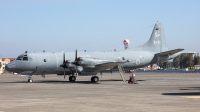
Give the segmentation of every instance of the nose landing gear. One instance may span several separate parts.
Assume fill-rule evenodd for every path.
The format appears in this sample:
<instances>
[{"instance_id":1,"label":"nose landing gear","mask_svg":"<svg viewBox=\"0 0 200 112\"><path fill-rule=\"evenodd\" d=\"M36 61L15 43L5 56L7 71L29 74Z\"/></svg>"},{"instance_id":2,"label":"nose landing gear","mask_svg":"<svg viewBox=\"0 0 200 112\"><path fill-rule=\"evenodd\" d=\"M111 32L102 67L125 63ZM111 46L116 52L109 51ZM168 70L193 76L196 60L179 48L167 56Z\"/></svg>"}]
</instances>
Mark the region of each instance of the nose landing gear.
<instances>
[{"instance_id":1,"label":"nose landing gear","mask_svg":"<svg viewBox=\"0 0 200 112\"><path fill-rule=\"evenodd\" d=\"M33 83L33 79L30 77L28 77L28 83Z\"/></svg>"}]
</instances>

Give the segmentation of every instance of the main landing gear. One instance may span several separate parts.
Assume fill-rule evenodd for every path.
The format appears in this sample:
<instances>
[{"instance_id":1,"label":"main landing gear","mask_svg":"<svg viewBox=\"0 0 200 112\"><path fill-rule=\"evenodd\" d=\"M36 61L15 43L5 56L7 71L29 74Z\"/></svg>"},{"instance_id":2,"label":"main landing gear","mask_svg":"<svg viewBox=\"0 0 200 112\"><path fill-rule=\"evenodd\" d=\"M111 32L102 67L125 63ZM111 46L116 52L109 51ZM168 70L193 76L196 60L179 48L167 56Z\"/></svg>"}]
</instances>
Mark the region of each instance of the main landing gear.
<instances>
[{"instance_id":1,"label":"main landing gear","mask_svg":"<svg viewBox=\"0 0 200 112\"><path fill-rule=\"evenodd\" d=\"M92 77L91 78L91 82L97 83L99 81L99 77L98 76L94 76Z\"/></svg>"},{"instance_id":2,"label":"main landing gear","mask_svg":"<svg viewBox=\"0 0 200 112\"><path fill-rule=\"evenodd\" d=\"M70 76L69 79L70 82L75 82L76 81L76 77L74 76Z\"/></svg>"}]
</instances>

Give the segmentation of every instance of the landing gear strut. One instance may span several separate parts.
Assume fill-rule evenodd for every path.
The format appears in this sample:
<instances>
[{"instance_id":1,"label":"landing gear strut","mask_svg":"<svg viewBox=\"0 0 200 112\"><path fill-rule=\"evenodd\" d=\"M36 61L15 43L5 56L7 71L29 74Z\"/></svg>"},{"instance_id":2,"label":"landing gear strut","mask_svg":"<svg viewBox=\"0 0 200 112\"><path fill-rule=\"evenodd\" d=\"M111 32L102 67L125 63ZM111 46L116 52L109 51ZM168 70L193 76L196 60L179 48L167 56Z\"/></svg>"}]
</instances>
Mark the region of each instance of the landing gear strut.
<instances>
[{"instance_id":1,"label":"landing gear strut","mask_svg":"<svg viewBox=\"0 0 200 112\"><path fill-rule=\"evenodd\" d=\"M74 76L70 76L69 79L70 82L75 82L76 81L76 77Z\"/></svg>"},{"instance_id":2,"label":"landing gear strut","mask_svg":"<svg viewBox=\"0 0 200 112\"><path fill-rule=\"evenodd\" d=\"M97 83L99 81L99 77L98 76L94 76L92 77L91 78L91 82Z\"/></svg>"}]
</instances>

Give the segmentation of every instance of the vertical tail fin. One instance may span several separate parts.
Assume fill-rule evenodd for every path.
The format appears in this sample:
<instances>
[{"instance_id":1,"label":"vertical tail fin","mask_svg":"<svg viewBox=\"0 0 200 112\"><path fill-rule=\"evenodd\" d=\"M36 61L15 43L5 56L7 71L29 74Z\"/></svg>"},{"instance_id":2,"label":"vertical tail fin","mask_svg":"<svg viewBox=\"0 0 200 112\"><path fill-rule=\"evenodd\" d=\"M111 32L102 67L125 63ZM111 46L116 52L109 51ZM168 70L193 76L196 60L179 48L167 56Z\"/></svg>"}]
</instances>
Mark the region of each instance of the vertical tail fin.
<instances>
[{"instance_id":1,"label":"vertical tail fin","mask_svg":"<svg viewBox=\"0 0 200 112\"><path fill-rule=\"evenodd\" d=\"M165 38L164 30L162 24L158 22L155 24L155 25L150 38L144 45L134 48L134 50L150 51L153 52L161 52L166 51L168 50Z\"/></svg>"}]
</instances>

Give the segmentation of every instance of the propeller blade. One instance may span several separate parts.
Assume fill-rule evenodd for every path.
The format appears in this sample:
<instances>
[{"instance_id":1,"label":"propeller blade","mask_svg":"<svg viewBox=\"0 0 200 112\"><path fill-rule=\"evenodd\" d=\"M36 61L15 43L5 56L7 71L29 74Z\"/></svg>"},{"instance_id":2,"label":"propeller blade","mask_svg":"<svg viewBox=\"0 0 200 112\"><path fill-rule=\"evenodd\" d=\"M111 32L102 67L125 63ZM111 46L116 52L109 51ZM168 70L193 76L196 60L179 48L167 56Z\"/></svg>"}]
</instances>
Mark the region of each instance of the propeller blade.
<instances>
[{"instance_id":1,"label":"propeller blade","mask_svg":"<svg viewBox=\"0 0 200 112\"><path fill-rule=\"evenodd\" d=\"M66 75L65 70L66 66L65 57L65 53L63 51L63 62L62 66L64 69L64 80Z\"/></svg>"},{"instance_id":2,"label":"propeller blade","mask_svg":"<svg viewBox=\"0 0 200 112\"><path fill-rule=\"evenodd\" d=\"M63 65L65 62L65 53L63 51Z\"/></svg>"},{"instance_id":3,"label":"propeller blade","mask_svg":"<svg viewBox=\"0 0 200 112\"><path fill-rule=\"evenodd\" d=\"M75 57L75 61L77 61L77 50L76 48Z\"/></svg>"},{"instance_id":4,"label":"propeller blade","mask_svg":"<svg viewBox=\"0 0 200 112\"><path fill-rule=\"evenodd\" d=\"M75 59L76 71L75 72L77 76L77 71L78 61L77 52L77 48L75 54Z\"/></svg>"},{"instance_id":5,"label":"propeller blade","mask_svg":"<svg viewBox=\"0 0 200 112\"><path fill-rule=\"evenodd\" d=\"M78 61L77 54L77 50L76 48L75 55L75 61L72 63L77 66L78 66Z\"/></svg>"},{"instance_id":6,"label":"propeller blade","mask_svg":"<svg viewBox=\"0 0 200 112\"><path fill-rule=\"evenodd\" d=\"M65 67L64 69L64 80L66 75L65 72Z\"/></svg>"}]
</instances>

